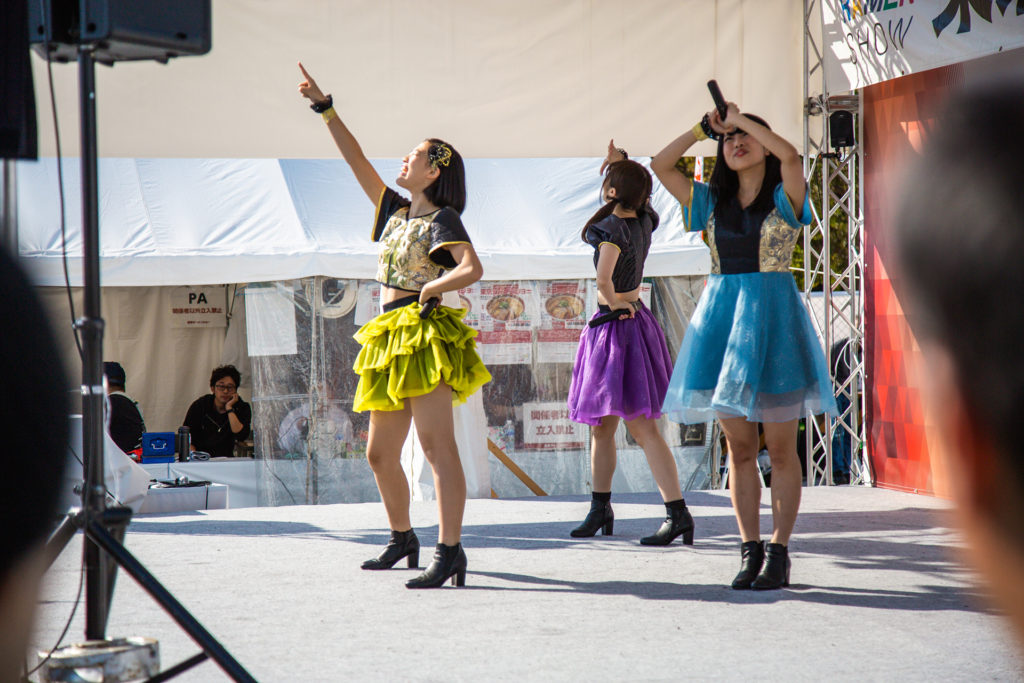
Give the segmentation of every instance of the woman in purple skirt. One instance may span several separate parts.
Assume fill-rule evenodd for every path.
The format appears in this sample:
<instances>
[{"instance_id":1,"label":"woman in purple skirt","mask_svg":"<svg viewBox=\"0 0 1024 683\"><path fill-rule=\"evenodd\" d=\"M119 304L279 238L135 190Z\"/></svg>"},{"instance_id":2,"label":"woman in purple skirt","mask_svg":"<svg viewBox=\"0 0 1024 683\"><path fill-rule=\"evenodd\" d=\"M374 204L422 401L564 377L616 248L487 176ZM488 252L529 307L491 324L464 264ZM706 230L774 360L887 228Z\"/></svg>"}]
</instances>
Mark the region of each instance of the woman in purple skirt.
<instances>
[{"instance_id":1,"label":"woman in purple skirt","mask_svg":"<svg viewBox=\"0 0 1024 683\"><path fill-rule=\"evenodd\" d=\"M675 459L657 427L673 364L661 328L639 298L644 265L659 218L648 203L652 186L651 174L610 142L602 193L605 205L586 222L581 238L594 247L599 309L580 338L568 399L571 420L591 425L591 459L593 486L591 508L582 524L570 532L573 537L593 537L600 528L606 536L613 532L614 514L610 503L612 479L616 464L615 433L621 418L632 436L643 449L667 510L667 517L657 532L640 540L644 545L667 545L682 534L684 544L693 544L694 522L682 498Z\"/></svg>"}]
</instances>

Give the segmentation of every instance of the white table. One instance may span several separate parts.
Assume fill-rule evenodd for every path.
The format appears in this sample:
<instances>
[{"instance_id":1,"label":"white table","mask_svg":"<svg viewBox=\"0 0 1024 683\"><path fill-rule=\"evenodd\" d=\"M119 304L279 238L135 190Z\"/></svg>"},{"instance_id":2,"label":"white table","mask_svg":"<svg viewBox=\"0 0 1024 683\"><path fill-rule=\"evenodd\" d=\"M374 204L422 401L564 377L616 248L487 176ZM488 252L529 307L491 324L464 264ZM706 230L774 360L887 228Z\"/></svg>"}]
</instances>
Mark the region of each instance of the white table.
<instances>
[{"instance_id":1,"label":"white table","mask_svg":"<svg viewBox=\"0 0 1024 683\"><path fill-rule=\"evenodd\" d=\"M228 496L228 486L221 484L209 484L200 486L157 488L150 487L140 509L138 514L170 513L195 510L222 509L227 508Z\"/></svg>"},{"instance_id":2,"label":"white table","mask_svg":"<svg viewBox=\"0 0 1024 683\"><path fill-rule=\"evenodd\" d=\"M142 465L152 478L160 480L173 480L186 475L191 481L210 481L214 483L228 485L229 495L226 507L234 508L258 506L256 467L255 459L247 458L218 458L208 461L179 462L165 463L151 463Z\"/></svg>"}]
</instances>

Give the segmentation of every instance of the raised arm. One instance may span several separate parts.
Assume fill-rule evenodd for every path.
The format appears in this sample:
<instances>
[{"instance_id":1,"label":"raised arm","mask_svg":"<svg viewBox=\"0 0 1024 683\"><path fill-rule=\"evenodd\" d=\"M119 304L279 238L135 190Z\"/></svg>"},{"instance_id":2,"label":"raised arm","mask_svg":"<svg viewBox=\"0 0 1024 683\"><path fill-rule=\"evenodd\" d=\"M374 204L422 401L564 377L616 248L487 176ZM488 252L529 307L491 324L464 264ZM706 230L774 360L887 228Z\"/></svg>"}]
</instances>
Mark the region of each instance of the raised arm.
<instances>
[{"instance_id":1,"label":"raised arm","mask_svg":"<svg viewBox=\"0 0 1024 683\"><path fill-rule=\"evenodd\" d=\"M717 110L712 110L698 123L690 130L684 133L671 142L652 159L651 169L665 188L684 206L689 203L692 191L692 181L676 169L677 162L693 144L710 136L708 129L720 135L725 133L726 129L718 118Z\"/></svg>"},{"instance_id":2,"label":"raised arm","mask_svg":"<svg viewBox=\"0 0 1024 683\"><path fill-rule=\"evenodd\" d=\"M741 114L737 106L730 101L725 122L728 128L736 127L745 131L779 159L784 190L798 216L802 212L806 191L806 183L803 173L802 160L797 150L793 145L773 131Z\"/></svg>"},{"instance_id":3,"label":"raised arm","mask_svg":"<svg viewBox=\"0 0 1024 683\"><path fill-rule=\"evenodd\" d=\"M357 141L338 116L332 107L323 113L328 128L341 154L352 170L364 192L376 204L385 186L379 175L366 157ZM315 104L325 103L328 99L299 61L299 67L305 80L298 86L300 94Z\"/></svg>"}]
</instances>

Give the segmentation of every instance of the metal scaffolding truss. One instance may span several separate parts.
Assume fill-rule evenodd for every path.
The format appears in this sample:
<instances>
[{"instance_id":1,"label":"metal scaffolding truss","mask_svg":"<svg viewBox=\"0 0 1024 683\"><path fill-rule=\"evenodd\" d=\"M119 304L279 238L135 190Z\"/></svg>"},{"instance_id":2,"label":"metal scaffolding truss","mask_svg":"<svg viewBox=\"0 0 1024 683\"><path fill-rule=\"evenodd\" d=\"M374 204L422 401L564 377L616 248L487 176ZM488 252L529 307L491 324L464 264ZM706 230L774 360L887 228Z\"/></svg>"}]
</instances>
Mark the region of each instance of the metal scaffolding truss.
<instances>
[{"instance_id":1,"label":"metal scaffolding truss","mask_svg":"<svg viewBox=\"0 0 1024 683\"><path fill-rule=\"evenodd\" d=\"M811 291L820 290L824 309L824 316L811 315L828 359L840 413L837 419L809 415L805 423L807 485L834 485L833 463L839 447L850 453L850 484L873 484L873 479L867 454L864 426L865 407L864 324L863 173L863 105L861 92L830 95L824 67L822 46L820 42L821 0L804 0L804 171L809 183L820 183L821 205L812 202L813 220L804 233L804 300L811 311ZM830 115L840 110L853 113L856 135L853 146L839 150L830 149ZM841 255L845 249L845 265L833 266L833 255ZM841 234L845 228L845 244L834 238ZM829 227L834 225L837 229L834 235Z\"/></svg>"}]
</instances>

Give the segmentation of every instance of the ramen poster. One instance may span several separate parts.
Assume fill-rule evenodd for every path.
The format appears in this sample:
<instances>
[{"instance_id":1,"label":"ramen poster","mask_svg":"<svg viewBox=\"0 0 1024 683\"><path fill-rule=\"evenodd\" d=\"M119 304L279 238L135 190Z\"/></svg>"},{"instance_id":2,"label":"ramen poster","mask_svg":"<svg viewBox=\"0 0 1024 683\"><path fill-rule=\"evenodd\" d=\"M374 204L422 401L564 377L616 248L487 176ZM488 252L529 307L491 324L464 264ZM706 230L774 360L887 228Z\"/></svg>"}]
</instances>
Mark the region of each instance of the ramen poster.
<instances>
[{"instance_id":1,"label":"ramen poster","mask_svg":"<svg viewBox=\"0 0 1024 683\"><path fill-rule=\"evenodd\" d=\"M532 281L481 283L459 291L461 306L468 311L463 321L478 331L477 342L479 352L485 364L530 364L533 360L533 332L538 316L538 306L536 290Z\"/></svg>"},{"instance_id":2,"label":"ramen poster","mask_svg":"<svg viewBox=\"0 0 1024 683\"><path fill-rule=\"evenodd\" d=\"M587 324L589 310L597 306L592 293L594 288L586 286L586 280L573 280L571 281L540 281L537 288L541 305L539 327L537 334L537 362L561 362L570 363L574 361L580 335Z\"/></svg>"}]
</instances>

